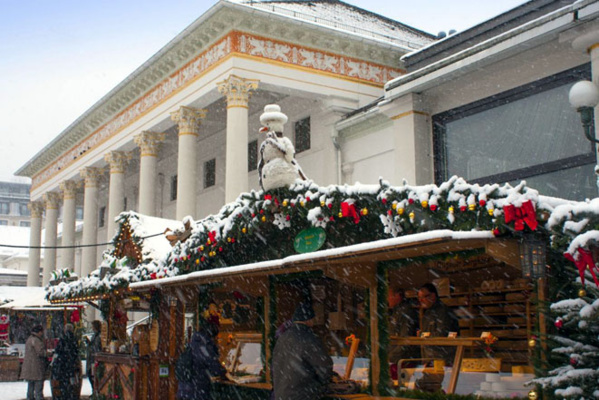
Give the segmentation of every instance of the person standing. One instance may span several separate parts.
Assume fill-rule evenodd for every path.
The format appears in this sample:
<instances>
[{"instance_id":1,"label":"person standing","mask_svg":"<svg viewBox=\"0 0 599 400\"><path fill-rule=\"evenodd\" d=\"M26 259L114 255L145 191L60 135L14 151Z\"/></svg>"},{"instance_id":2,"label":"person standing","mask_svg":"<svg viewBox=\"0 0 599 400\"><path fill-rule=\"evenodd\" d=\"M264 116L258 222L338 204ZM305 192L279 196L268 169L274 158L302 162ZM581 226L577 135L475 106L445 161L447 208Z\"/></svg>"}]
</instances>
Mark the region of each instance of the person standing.
<instances>
[{"instance_id":1,"label":"person standing","mask_svg":"<svg viewBox=\"0 0 599 400\"><path fill-rule=\"evenodd\" d=\"M55 356L52 367L52 377L59 382L60 395L57 400L73 400L79 396L75 396L75 388L78 382L80 370L79 350L74 333L74 328L72 324L65 324L63 336L60 339L55 350Z\"/></svg>"},{"instance_id":2,"label":"person standing","mask_svg":"<svg viewBox=\"0 0 599 400\"><path fill-rule=\"evenodd\" d=\"M277 340L273 353L272 372L273 378L274 400L295 400L318 399L324 392L333 375L333 362L322 342L312 329L314 322L315 314L311 304L303 301L295 310L292 320L292 324Z\"/></svg>"},{"instance_id":3,"label":"person standing","mask_svg":"<svg viewBox=\"0 0 599 400\"><path fill-rule=\"evenodd\" d=\"M43 340L43 327L40 325L36 325L31 329L31 334L27 340L25 348L25 355L21 372L21 379L26 380L28 384L27 395L27 400L43 400L43 387L46 374L47 358L47 353L45 344Z\"/></svg>"},{"instance_id":4,"label":"person standing","mask_svg":"<svg viewBox=\"0 0 599 400\"><path fill-rule=\"evenodd\" d=\"M447 337L450 332L457 332L459 329L458 320L454 313L442 302L440 301L437 289L432 283L427 283L418 290L418 299L422 310L421 331L430 333L430 337ZM416 382L416 386L423 391L435 392L440 390L444 376L444 371L440 370L433 373L423 373L423 377ZM442 360L446 363L451 363L455 351L453 347L433 346L423 346L422 353L423 357L438 360Z\"/></svg>"},{"instance_id":5,"label":"person standing","mask_svg":"<svg viewBox=\"0 0 599 400\"><path fill-rule=\"evenodd\" d=\"M219 358L219 351L215 341L219 331L218 319L202 319L201 320L202 325L199 331L195 332L189 345L191 350L193 367L189 374L189 381L179 381L176 397L181 400L202 400L211 398L211 377L218 377L226 380L226 370L221 364Z\"/></svg>"},{"instance_id":6,"label":"person standing","mask_svg":"<svg viewBox=\"0 0 599 400\"><path fill-rule=\"evenodd\" d=\"M95 355L102 350L101 337L101 323L98 319L91 322L93 333L90 341L87 343L86 362L86 374L90 382L92 390L92 398L96 397L94 380L95 374Z\"/></svg>"}]
</instances>

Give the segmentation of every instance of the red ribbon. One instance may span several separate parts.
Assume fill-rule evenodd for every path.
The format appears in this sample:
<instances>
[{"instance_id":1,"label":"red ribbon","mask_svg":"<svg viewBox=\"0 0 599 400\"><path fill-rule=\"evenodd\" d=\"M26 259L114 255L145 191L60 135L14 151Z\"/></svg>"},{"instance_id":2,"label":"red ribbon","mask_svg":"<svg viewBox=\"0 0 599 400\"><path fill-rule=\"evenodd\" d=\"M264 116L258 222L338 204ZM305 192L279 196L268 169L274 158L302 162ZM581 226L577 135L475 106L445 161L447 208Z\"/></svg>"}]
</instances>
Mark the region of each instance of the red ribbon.
<instances>
[{"instance_id":1,"label":"red ribbon","mask_svg":"<svg viewBox=\"0 0 599 400\"><path fill-rule=\"evenodd\" d=\"M599 281L597 278L594 270L598 269L593 259L591 252L586 250L582 248L578 248L578 259L569 253L564 253L564 256L569 260L575 263L581 278L581 282L584 286L585 280L584 276L587 266L594 280L597 287L599 287Z\"/></svg>"},{"instance_id":2,"label":"red ribbon","mask_svg":"<svg viewBox=\"0 0 599 400\"><path fill-rule=\"evenodd\" d=\"M518 232L524 230L525 223L532 230L536 230L538 223L536 219L536 215L534 207L533 202L529 200L524 202L521 207L516 207L510 204L503 207L505 222L506 224L512 221L515 221L515 228Z\"/></svg>"},{"instance_id":3,"label":"red ribbon","mask_svg":"<svg viewBox=\"0 0 599 400\"><path fill-rule=\"evenodd\" d=\"M360 219L359 214L354 203L342 202L341 205L341 212L343 217L351 217L353 218L355 223L359 223Z\"/></svg>"},{"instance_id":4,"label":"red ribbon","mask_svg":"<svg viewBox=\"0 0 599 400\"><path fill-rule=\"evenodd\" d=\"M272 195L269 194L264 196L264 200L270 200L272 199Z\"/></svg>"},{"instance_id":5,"label":"red ribbon","mask_svg":"<svg viewBox=\"0 0 599 400\"><path fill-rule=\"evenodd\" d=\"M216 231L211 231L207 233L211 244L215 245L216 243Z\"/></svg>"}]
</instances>

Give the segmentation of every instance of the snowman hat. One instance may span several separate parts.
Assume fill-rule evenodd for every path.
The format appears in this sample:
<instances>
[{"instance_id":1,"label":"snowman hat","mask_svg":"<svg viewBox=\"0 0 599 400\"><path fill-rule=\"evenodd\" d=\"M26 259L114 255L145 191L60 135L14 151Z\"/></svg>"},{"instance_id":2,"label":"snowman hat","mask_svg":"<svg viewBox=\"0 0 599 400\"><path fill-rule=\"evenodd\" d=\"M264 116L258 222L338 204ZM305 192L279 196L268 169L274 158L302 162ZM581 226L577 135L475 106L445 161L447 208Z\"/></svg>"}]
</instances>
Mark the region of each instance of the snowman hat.
<instances>
[{"instance_id":1,"label":"snowman hat","mask_svg":"<svg viewBox=\"0 0 599 400\"><path fill-rule=\"evenodd\" d=\"M260 117L260 121L263 125L267 126L271 129L276 132L283 132L283 125L288 121L288 117L282 113L279 105L273 104L264 106L264 113Z\"/></svg>"}]
</instances>

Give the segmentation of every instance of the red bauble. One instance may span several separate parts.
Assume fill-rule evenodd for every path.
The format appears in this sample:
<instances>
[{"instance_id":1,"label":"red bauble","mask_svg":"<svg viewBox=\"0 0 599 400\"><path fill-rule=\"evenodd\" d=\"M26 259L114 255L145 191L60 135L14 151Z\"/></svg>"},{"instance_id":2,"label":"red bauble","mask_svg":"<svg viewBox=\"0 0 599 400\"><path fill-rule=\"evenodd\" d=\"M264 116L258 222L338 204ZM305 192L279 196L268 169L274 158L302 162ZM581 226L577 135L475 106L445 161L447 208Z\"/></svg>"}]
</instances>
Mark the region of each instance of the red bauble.
<instances>
[{"instance_id":1,"label":"red bauble","mask_svg":"<svg viewBox=\"0 0 599 400\"><path fill-rule=\"evenodd\" d=\"M286 215L286 220L289 221L290 219L290 215Z\"/></svg>"},{"instance_id":2,"label":"red bauble","mask_svg":"<svg viewBox=\"0 0 599 400\"><path fill-rule=\"evenodd\" d=\"M311 198L310 197L306 197L306 202L310 202L311 200Z\"/></svg>"},{"instance_id":3,"label":"red bauble","mask_svg":"<svg viewBox=\"0 0 599 400\"><path fill-rule=\"evenodd\" d=\"M492 232L494 236L499 236L500 234L500 232L498 228L494 228Z\"/></svg>"},{"instance_id":4,"label":"red bauble","mask_svg":"<svg viewBox=\"0 0 599 400\"><path fill-rule=\"evenodd\" d=\"M433 212L436 211L438 206L434 204L432 205L430 205L431 212L432 210Z\"/></svg>"},{"instance_id":5,"label":"red bauble","mask_svg":"<svg viewBox=\"0 0 599 400\"><path fill-rule=\"evenodd\" d=\"M482 198L479 202L479 204L482 208L483 207L486 205L486 201L483 199Z\"/></svg>"},{"instance_id":6,"label":"red bauble","mask_svg":"<svg viewBox=\"0 0 599 400\"><path fill-rule=\"evenodd\" d=\"M415 203L414 202L414 200L410 198L409 200L408 198L408 203L411 204Z\"/></svg>"},{"instance_id":7,"label":"red bauble","mask_svg":"<svg viewBox=\"0 0 599 400\"><path fill-rule=\"evenodd\" d=\"M465 212L467 208L466 206L460 206L460 210L461 212Z\"/></svg>"},{"instance_id":8,"label":"red bauble","mask_svg":"<svg viewBox=\"0 0 599 400\"><path fill-rule=\"evenodd\" d=\"M384 198L381 200L383 205L386 205L387 201L387 200L388 199Z\"/></svg>"},{"instance_id":9,"label":"red bauble","mask_svg":"<svg viewBox=\"0 0 599 400\"><path fill-rule=\"evenodd\" d=\"M390 217L391 216L393 212L391 211L393 210L388 210L387 213Z\"/></svg>"},{"instance_id":10,"label":"red bauble","mask_svg":"<svg viewBox=\"0 0 599 400\"><path fill-rule=\"evenodd\" d=\"M328 205L327 205L329 209L332 209L333 205L332 203L328 203Z\"/></svg>"},{"instance_id":11,"label":"red bauble","mask_svg":"<svg viewBox=\"0 0 599 400\"><path fill-rule=\"evenodd\" d=\"M570 365L575 366L579 363L578 362L575 358L571 357L573 358L570 358Z\"/></svg>"},{"instance_id":12,"label":"red bauble","mask_svg":"<svg viewBox=\"0 0 599 400\"><path fill-rule=\"evenodd\" d=\"M330 221L334 221L334 217L332 216L329 217Z\"/></svg>"},{"instance_id":13,"label":"red bauble","mask_svg":"<svg viewBox=\"0 0 599 400\"><path fill-rule=\"evenodd\" d=\"M563 320L560 318L556 319L556 320L554 324L556 328L561 329L563 326Z\"/></svg>"}]
</instances>

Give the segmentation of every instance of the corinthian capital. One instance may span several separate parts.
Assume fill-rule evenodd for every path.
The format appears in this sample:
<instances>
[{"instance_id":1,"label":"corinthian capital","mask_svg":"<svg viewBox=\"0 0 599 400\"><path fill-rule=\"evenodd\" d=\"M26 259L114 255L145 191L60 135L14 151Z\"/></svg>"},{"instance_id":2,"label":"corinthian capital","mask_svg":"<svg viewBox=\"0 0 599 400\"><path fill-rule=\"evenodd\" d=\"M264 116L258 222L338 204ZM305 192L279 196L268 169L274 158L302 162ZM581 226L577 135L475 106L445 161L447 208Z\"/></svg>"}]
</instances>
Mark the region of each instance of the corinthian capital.
<instances>
[{"instance_id":1,"label":"corinthian capital","mask_svg":"<svg viewBox=\"0 0 599 400\"><path fill-rule=\"evenodd\" d=\"M41 218L43 213L44 207L43 203L39 201L28 202L28 207L30 211L31 215L31 218Z\"/></svg>"},{"instance_id":2,"label":"corinthian capital","mask_svg":"<svg viewBox=\"0 0 599 400\"><path fill-rule=\"evenodd\" d=\"M124 174L126 164L131 159L130 153L119 151L110 151L104 155L105 161L109 164L110 168L110 174Z\"/></svg>"},{"instance_id":3,"label":"corinthian capital","mask_svg":"<svg viewBox=\"0 0 599 400\"><path fill-rule=\"evenodd\" d=\"M137 146L140 147L141 153L141 157L150 156L157 157L160 143L165 140L165 134L156 132L148 131L144 131L134 136L134 141Z\"/></svg>"},{"instance_id":4,"label":"corinthian capital","mask_svg":"<svg viewBox=\"0 0 599 400\"><path fill-rule=\"evenodd\" d=\"M84 179L85 183L85 188L98 187L98 182L102 174L102 169L95 167L85 167L79 170L80 176Z\"/></svg>"},{"instance_id":5,"label":"corinthian capital","mask_svg":"<svg viewBox=\"0 0 599 400\"><path fill-rule=\"evenodd\" d=\"M59 206L60 201L60 197L59 193L55 192L47 192L42 195L42 198L44 202L46 210L48 210L52 209L57 210Z\"/></svg>"},{"instance_id":6,"label":"corinthian capital","mask_svg":"<svg viewBox=\"0 0 599 400\"><path fill-rule=\"evenodd\" d=\"M63 199L66 200L71 199L75 199L77 191L78 186L79 186L78 182L70 180L65 180L65 181L59 183L59 188L63 193Z\"/></svg>"},{"instance_id":7,"label":"corinthian capital","mask_svg":"<svg viewBox=\"0 0 599 400\"><path fill-rule=\"evenodd\" d=\"M217 83L218 89L220 93L226 96L227 100L227 107L248 107L249 98L251 97L251 90L257 90L259 82L258 80L245 79L231 74L227 79L221 82Z\"/></svg>"},{"instance_id":8,"label":"corinthian capital","mask_svg":"<svg viewBox=\"0 0 599 400\"><path fill-rule=\"evenodd\" d=\"M179 136L186 135L192 135L197 136L198 134L199 128L201 121L206 115L206 110L202 109L198 109L182 106L177 111L171 112L171 119L178 124L179 128Z\"/></svg>"}]
</instances>

